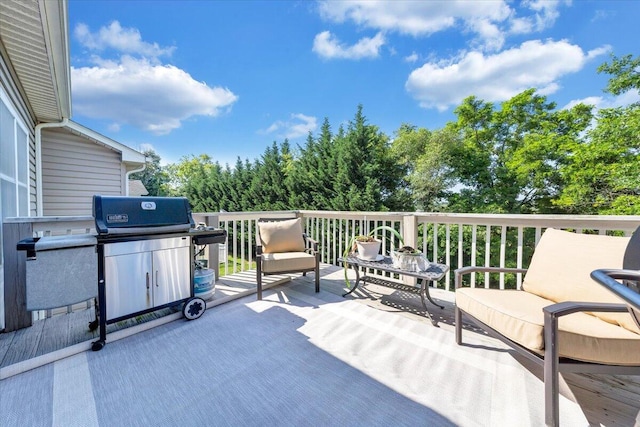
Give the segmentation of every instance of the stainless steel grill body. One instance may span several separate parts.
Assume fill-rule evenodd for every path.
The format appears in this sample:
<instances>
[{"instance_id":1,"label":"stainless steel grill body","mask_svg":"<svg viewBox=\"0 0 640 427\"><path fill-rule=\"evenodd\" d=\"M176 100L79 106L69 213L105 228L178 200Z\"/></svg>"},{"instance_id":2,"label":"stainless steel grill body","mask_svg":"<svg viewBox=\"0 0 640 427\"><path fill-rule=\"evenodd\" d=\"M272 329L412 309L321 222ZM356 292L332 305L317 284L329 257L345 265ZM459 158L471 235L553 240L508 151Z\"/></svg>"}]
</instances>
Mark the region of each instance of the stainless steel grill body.
<instances>
[{"instance_id":1,"label":"stainless steel grill body","mask_svg":"<svg viewBox=\"0 0 640 427\"><path fill-rule=\"evenodd\" d=\"M191 297L192 293L190 264L191 254L190 250L191 244L188 236L141 240L112 243L104 246L105 297L107 302L106 320L108 321L158 307Z\"/></svg>"},{"instance_id":2,"label":"stainless steel grill body","mask_svg":"<svg viewBox=\"0 0 640 427\"><path fill-rule=\"evenodd\" d=\"M199 317L206 307L204 301L194 303L187 312L188 305L195 300L193 283L194 269L194 244L225 243L226 231L216 229L196 229L187 198L151 197L118 197L94 196L93 209L97 232L99 313L100 340L94 343L94 351L103 347L106 340L106 324L111 323L169 306L185 302L183 312L188 319Z\"/></svg>"},{"instance_id":3,"label":"stainless steel grill body","mask_svg":"<svg viewBox=\"0 0 640 427\"><path fill-rule=\"evenodd\" d=\"M165 307L184 303L183 313L188 320L198 318L206 308L205 302L194 295L194 246L226 242L226 230L200 227L196 228L187 199L178 197L123 197L94 195L93 210L97 235L47 237L26 239L18 243L17 249L27 251L27 285L28 307L35 310L68 305L97 296L96 320L90 324L90 330L100 327L100 339L93 343L93 350L100 350L106 342L106 325Z\"/></svg>"}]
</instances>

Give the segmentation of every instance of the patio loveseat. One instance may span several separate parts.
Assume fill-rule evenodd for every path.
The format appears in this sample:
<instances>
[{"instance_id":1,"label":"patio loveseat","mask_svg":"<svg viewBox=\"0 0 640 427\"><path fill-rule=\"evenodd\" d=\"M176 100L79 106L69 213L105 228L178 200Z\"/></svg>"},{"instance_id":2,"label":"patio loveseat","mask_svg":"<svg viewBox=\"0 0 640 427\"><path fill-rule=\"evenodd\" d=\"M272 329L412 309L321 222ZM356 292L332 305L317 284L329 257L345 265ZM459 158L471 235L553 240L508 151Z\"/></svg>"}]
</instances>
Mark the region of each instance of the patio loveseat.
<instances>
[{"instance_id":1,"label":"patio loveseat","mask_svg":"<svg viewBox=\"0 0 640 427\"><path fill-rule=\"evenodd\" d=\"M481 267L466 267L456 270L456 303L455 318L457 343L462 344L462 314L480 326L491 335L498 338L529 359L543 366L545 394L545 421L547 425L559 426L559 372L586 372L640 375L640 331L623 300L590 278L591 271L602 268L622 269L625 252L635 252L640 244L640 227L631 238L596 235L579 234L548 228L538 242L528 269ZM462 287L463 276L474 272L499 272L526 273L520 290L508 290Z\"/></svg>"}]
</instances>

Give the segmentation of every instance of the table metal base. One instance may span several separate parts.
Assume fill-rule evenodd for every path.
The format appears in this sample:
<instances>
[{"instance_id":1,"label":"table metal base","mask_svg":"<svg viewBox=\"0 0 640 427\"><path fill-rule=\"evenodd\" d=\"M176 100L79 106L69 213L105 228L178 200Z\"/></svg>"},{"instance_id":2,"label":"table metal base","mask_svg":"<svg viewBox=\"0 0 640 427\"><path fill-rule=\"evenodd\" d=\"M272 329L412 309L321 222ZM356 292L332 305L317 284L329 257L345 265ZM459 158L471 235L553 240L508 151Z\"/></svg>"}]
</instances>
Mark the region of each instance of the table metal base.
<instances>
[{"instance_id":1,"label":"table metal base","mask_svg":"<svg viewBox=\"0 0 640 427\"><path fill-rule=\"evenodd\" d=\"M426 304L426 299L438 308L445 309L442 305L436 303L430 296L428 282L437 283L444 275L448 271L449 267L443 264L431 264L427 270L422 272L417 272L404 270L393 267L390 256L378 261L368 261L360 259L355 256L347 256L349 257L339 258L338 261L344 263L348 266L353 268L356 274L356 279L351 289L342 295L344 297L354 292L358 287L361 281L364 283L368 280L376 283L384 286L395 285L395 282L386 281L381 278L364 275L360 276L360 268L368 268L422 279L418 293L421 297L421 301L427 317L435 327L437 325L430 313ZM407 286L407 291L411 288Z\"/></svg>"}]
</instances>

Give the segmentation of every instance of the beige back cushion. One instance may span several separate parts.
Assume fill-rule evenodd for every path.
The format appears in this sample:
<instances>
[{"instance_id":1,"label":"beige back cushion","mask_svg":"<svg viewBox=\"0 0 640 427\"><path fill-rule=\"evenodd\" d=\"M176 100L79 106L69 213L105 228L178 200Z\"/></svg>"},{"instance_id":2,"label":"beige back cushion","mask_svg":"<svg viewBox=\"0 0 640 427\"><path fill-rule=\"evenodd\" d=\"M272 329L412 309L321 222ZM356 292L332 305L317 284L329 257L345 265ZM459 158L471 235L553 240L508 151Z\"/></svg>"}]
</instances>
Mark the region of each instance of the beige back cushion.
<instances>
[{"instance_id":1,"label":"beige back cushion","mask_svg":"<svg viewBox=\"0 0 640 427\"><path fill-rule=\"evenodd\" d=\"M304 251L305 247L301 222L301 218L287 220L258 222L258 229L261 243L263 247L263 252L268 253L299 252Z\"/></svg>"},{"instance_id":2,"label":"beige back cushion","mask_svg":"<svg viewBox=\"0 0 640 427\"><path fill-rule=\"evenodd\" d=\"M624 302L611 292L590 278L590 274L593 270L601 268L622 268L623 256L630 238L572 233L555 229L547 229L544 233L535 249L529 268L524 278L522 288L526 291L555 302L573 301L621 303ZM632 331L640 333L629 313L592 313L596 316L608 322L620 325Z\"/></svg>"}]
</instances>

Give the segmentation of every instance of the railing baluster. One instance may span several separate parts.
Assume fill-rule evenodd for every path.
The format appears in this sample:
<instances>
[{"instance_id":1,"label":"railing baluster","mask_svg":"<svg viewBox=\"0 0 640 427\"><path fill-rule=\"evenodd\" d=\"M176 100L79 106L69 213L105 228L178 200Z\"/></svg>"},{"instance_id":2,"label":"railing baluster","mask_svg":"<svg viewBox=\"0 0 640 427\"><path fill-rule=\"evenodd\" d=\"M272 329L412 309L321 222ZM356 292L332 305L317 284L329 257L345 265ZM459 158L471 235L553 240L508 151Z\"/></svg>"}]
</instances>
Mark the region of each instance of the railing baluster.
<instances>
[{"instance_id":1,"label":"railing baluster","mask_svg":"<svg viewBox=\"0 0 640 427\"><path fill-rule=\"evenodd\" d=\"M485 239L485 260L484 267L491 267L490 251L491 235L491 226L486 224ZM490 288L490 273L486 272L484 276L485 276L485 281L484 288Z\"/></svg>"},{"instance_id":2,"label":"railing baluster","mask_svg":"<svg viewBox=\"0 0 640 427\"><path fill-rule=\"evenodd\" d=\"M433 226L433 251L432 258L433 262L438 262L438 247L439 243L438 238L438 223L434 221Z\"/></svg>"},{"instance_id":3,"label":"railing baluster","mask_svg":"<svg viewBox=\"0 0 640 427\"><path fill-rule=\"evenodd\" d=\"M244 271L245 269L244 261L245 259L245 241L246 243L245 236L245 220L241 220L240 223L241 230L240 233L241 234L240 239L240 271Z\"/></svg>"},{"instance_id":4,"label":"railing baluster","mask_svg":"<svg viewBox=\"0 0 640 427\"><path fill-rule=\"evenodd\" d=\"M518 232L517 253L517 257L516 264L517 268L522 268L523 254L523 227L519 226L517 230ZM516 276L517 284L516 282L517 289L520 289L522 284L522 274L517 272Z\"/></svg>"},{"instance_id":5,"label":"railing baluster","mask_svg":"<svg viewBox=\"0 0 640 427\"><path fill-rule=\"evenodd\" d=\"M502 225L501 230L501 234L500 257L500 267L503 268L505 267L506 247L506 235L507 227ZM500 275L500 279L499 283L500 289L505 289L505 274L501 272Z\"/></svg>"},{"instance_id":6,"label":"railing baluster","mask_svg":"<svg viewBox=\"0 0 640 427\"><path fill-rule=\"evenodd\" d=\"M476 260L477 252L476 254L477 248L476 249L477 241L477 225L473 223L472 227L471 248L471 261L470 265L472 266L476 266ZM476 273L475 275L475 271L471 276L471 287L475 287Z\"/></svg>"},{"instance_id":7,"label":"railing baluster","mask_svg":"<svg viewBox=\"0 0 640 427\"><path fill-rule=\"evenodd\" d=\"M248 240L248 246L249 250L248 255L248 259L249 267L251 268L253 260L253 251L254 239L253 232L255 228L257 225L255 220L250 219L249 221Z\"/></svg>"},{"instance_id":8,"label":"railing baluster","mask_svg":"<svg viewBox=\"0 0 640 427\"><path fill-rule=\"evenodd\" d=\"M446 223L446 229L445 236L446 234L445 253L445 264L450 265L451 258L450 260L451 247L450 238L451 240L450 231L450 224ZM445 280L446 280L445 284L445 288L448 292L450 290L451 274L451 270L446 272Z\"/></svg>"},{"instance_id":9,"label":"railing baluster","mask_svg":"<svg viewBox=\"0 0 640 427\"><path fill-rule=\"evenodd\" d=\"M324 218L322 220L321 218L322 224L322 247L327 247L327 243L328 239L327 240L328 226L328 220ZM330 254L325 252L323 252L324 257L323 262L328 262L328 261Z\"/></svg>"},{"instance_id":10,"label":"railing baluster","mask_svg":"<svg viewBox=\"0 0 640 427\"><path fill-rule=\"evenodd\" d=\"M227 242L227 247L226 251L227 255L225 262L224 271L225 271L225 275L229 275L229 270L228 266L229 262L229 256L228 252L229 246ZM224 227L227 233L228 239L229 242L230 240L233 246L232 240L234 236L230 234L229 225L229 221L225 221L225 227Z\"/></svg>"},{"instance_id":11,"label":"railing baluster","mask_svg":"<svg viewBox=\"0 0 640 427\"><path fill-rule=\"evenodd\" d=\"M460 222L458 225L458 268L462 268L464 266L463 253L463 226Z\"/></svg>"},{"instance_id":12,"label":"railing baluster","mask_svg":"<svg viewBox=\"0 0 640 427\"><path fill-rule=\"evenodd\" d=\"M336 218L332 218L332 247L333 255L331 259L331 264L336 264L337 260L336 251L336 235L335 237L336 231Z\"/></svg>"}]
</instances>

